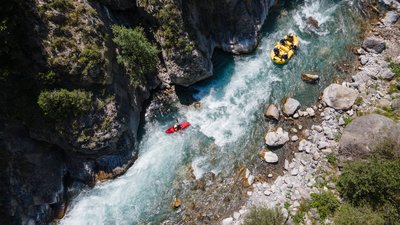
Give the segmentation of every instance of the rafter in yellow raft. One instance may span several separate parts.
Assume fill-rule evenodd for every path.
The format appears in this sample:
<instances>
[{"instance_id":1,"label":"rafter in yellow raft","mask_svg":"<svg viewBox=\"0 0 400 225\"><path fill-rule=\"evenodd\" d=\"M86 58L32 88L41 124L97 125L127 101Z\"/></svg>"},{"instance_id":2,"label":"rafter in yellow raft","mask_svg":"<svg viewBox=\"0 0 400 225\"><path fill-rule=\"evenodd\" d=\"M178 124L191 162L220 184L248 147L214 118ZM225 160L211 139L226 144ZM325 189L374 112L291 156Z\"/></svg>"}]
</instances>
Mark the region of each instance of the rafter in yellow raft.
<instances>
[{"instance_id":1,"label":"rafter in yellow raft","mask_svg":"<svg viewBox=\"0 0 400 225\"><path fill-rule=\"evenodd\" d=\"M280 64L284 64L292 57L299 46L299 37L294 34L288 34L290 35L285 35L284 39L282 39L278 42L276 44L272 50L270 55L271 59L274 63Z\"/></svg>"}]
</instances>

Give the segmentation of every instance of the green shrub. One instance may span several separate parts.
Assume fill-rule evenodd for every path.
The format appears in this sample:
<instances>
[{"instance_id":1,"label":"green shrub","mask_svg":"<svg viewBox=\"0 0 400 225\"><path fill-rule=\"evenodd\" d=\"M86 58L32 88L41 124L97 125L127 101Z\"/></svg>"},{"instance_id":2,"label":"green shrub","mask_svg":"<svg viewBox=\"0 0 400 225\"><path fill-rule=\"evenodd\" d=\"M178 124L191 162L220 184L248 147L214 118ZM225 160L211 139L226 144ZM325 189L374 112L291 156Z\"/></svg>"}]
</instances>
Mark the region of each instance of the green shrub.
<instances>
[{"instance_id":1,"label":"green shrub","mask_svg":"<svg viewBox=\"0 0 400 225\"><path fill-rule=\"evenodd\" d=\"M369 205L374 209L378 209L382 207L387 203L397 205L397 210L400 210L399 201L400 203L400 177L398 173L400 170L400 159L395 160L375 159L377 158L366 161L356 161L348 163L344 168L342 174L339 178L338 185L338 189L341 195L347 200L356 206L364 205L365 203Z\"/></svg>"},{"instance_id":2,"label":"green shrub","mask_svg":"<svg viewBox=\"0 0 400 225\"><path fill-rule=\"evenodd\" d=\"M284 218L280 210L276 208L272 209L266 208L255 208L255 207L250 210L250 212L245 216L244 220L244 224L247 225L282 225L284 222Z\"/></svg>"},{"instance_id":3,"label":"green shrub","mask_svg":"<svg viewBox=\"0 0 400 225\"><path fill-rule=\"evenodd\" d=\"M158 63L158 51L155 45L151 44L147 39L142 28L136 28L132 29L121 26L114 25L112 28L114 36L113 40L117 45L119 50L119 54L117 57L118 63L123 64L128 74L131 85L138 86L144 79L146 75L156 72L156 67Z\"/></svg>"},{"instance_id":4,"label":"green shrub","mask_svg":"<svg viewBox=\"0 0 400 225\"><path fill-rule=\"evenodd\" d=\"M396 79L397 78L400 78L400 64L398 63L391 62L389 65L389 66L395 74Z\"/></svg>"},{"instance_id":5,"label":"green shrub","mask_svg":"<svg viewBox=\"0 0 400 225\"><path fill-rule=\"evenodd\" d=\"M80 55L78 62L84 64L83 75L86 76L88 75L90 70L95 67L100 65L103 61L102 58L102 54L100 49L94 47L91 47L83 49Z\"/></svg>"},{"instance_id":6,"label":"green shrub","mask_svg":"<svg viewBox=\"0 0 400 225\"><path fill-rule=\"evenodd\" d=\"M337 166L337 158L335 154L333 153L328 153L330 154L326 155L327 161L333 166Z\"/></svg>"},{"instance_id":7,"label":"green shrub","mask_svg":"<svg viewBox=\"0 0 400 225\"><path fill-rule=\"evenodd\" d=\"M51 70L44 73L38 73L37 78L40 83L44 85L52 85L56 82L58 77L56 73L53 71Z\"/></svg>"},{"instance_id":8,"label":"green shrub","mask_svg":"<svg viewBox=\"0 0 400 225\"><path fill-rule=\"evenodd\" d=\"M361 96L357 97L357 99L355 101L355 105L360 106L364 103L364 101L362 97Z\"/></svg>"},{"instance_id":9,"label":"green shrub","mask_svg":"<svg viewBox=\"0 0 400 225\"><path fill-rule=\"evenodd\" d=\"M77 116L82 113L87 111L91 108L92 104L91 97L92 99L92 93L87 91L77 90L69 91L65 89L58 89L60 90L46 91L42 91L39 96L37 103L44 113L47 116L53 119L60 120L66 119L71 116Z\"/></svg>"},{"instance_id":10,"label":"green shrub","mask_svg":"<svg viewBox=\"0 0 400 225\"><path fill-rule=\"evenodd\" d=\"M305 215L309 210L309 204L306 200L302 199L302 202L301 200L300 205L297 212L292 218L294 223L297 224L304 224L304 219Z\"/></svg>"},{"instance_id":11,"label":"green shrub","mask_svg":"<svg viewBox=\"0 0 400 225\"><path fill-rule=\"evenodd\" d=\"M396 121L400 121L400 111L398 110L394 110L389 106L379 106L379 109L375 110L374 112L381 115L385 116L391 119Z\"/></svg>"},{"instance_id":12,"label":"green shrub","mask_svg":"<svg viewBox=\"0 0 400 225\"><path fill-rule=\"evenodd\" d=\"M328 216L334 213L335 211L339 206L339 202L337 198L332 192L328 191L327 192L323 192L319 194L313 193L311 195L310 207L312 208L316 208L318 212L321 219L321 220L325 220Z\"/></svg>"},{"instance_id":13,"label":"green shrub","mask_svg":"<svg viewBox=\"0 0 400 225\"><path fill-rule=\"evenodd\" d=\"M336 212L334 218L334 224L337 225L383 225L385 221L384 220L381 216L381 215L366 207L362 208L356 208L352 206L349 204L343 204Z\"/></svg>"},{"instance_id":14,"label":"green shrub","mask_svg":"<svg viewBox=\"0 0 400 225\"><path fill-rule=\"evenodd\" d=\"M348 116L344 116L343 119L345 123L345 127L346 126L352 122L353 118Z\"/></svg>"}]
</instances>

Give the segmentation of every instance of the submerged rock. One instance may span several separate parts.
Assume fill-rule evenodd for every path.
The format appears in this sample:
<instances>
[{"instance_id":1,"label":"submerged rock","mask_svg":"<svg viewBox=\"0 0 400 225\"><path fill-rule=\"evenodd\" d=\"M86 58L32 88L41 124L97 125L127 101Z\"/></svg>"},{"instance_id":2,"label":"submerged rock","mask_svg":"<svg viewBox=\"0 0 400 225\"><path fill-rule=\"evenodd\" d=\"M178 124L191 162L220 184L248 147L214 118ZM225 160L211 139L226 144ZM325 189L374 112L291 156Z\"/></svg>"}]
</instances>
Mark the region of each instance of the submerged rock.
<instances>
[{"instance_id":1,"label":"submerged rock","mask_svg":"<svg viewBox=\"0 0 400 225\"><path fill-rule=\"evenodd\" d=\"M266 144L273 147L280 146L284 144L289 141L289 139L288 132L284 131L283 130L280 126L275 132L268 132L265 138Z\"/></svg>"},{"instance_id":2,"label":"submerged rock","mask_svg":"<svg viewBox=\"0 0 400 225\"><path fill-rule=\"evenodd\" d=\"M332 84L326 88L323 92L323 96L322 98L323 100L327 105L336 109L340 109L345 110L351 108L358 96L358 91L350 88L345 87L341 85L336 84Z\"/></svg>"},{"instance_id":3,"label":"submerged rock","mask_svg":"<svg viewBox=\"0 0 400 225\"><path fill-rule=\"evenodd\" d=\"M306 82L313 83L315 83L318 79L319 81L319 76L317 75L309 74L305 73L304 73L301 75L301 79Z\"/></svg>"},{"instance_id":4,"label":"submerged rock","mask_svg":"<svg viewBox=\"0 0 400 225\"><path fill-rule=\"evenodd\" d=\"M295 99L292 98L288 98L284 101L283 106L283 112L286 116L290 116L294 114L300 107L300 102Z\"/></svg>"}]
</instances>

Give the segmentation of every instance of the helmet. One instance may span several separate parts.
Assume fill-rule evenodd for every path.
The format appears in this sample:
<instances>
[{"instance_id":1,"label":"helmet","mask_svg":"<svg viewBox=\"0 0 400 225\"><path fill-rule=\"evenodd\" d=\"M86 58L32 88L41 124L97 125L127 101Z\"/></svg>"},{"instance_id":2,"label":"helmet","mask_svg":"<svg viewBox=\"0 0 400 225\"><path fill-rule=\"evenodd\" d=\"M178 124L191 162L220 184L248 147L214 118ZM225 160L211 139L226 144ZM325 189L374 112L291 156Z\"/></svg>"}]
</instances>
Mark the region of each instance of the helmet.
<instances>
[{"instance_id":1,"label":"helmet","mask_svg":"<svg viewBox=\"0 0 400 225\"><path fill-rule=\"evenodd\" d=\"M286 43L285 42L285 39L281 39L280 42L282 44Z\"/></svg>"},{"instance_id":2,"label":"helmet","mask_svg":"<svg viewBox=\"0 0 400 225\"><path fill-rule=\"evenodd\" d=\"M292 33L291 33L287 36L291 38L295 35Z\"/></svg>"},{"instance_id":3,"label":"helmet","mask_svg":"<svg viewBox=\"0 0 400 225\"><path fill-rule=\"evenodd\" d=\"M278 52L278 48L274 48L273 50L274 52Z\"/></svg>"}]
</instances>

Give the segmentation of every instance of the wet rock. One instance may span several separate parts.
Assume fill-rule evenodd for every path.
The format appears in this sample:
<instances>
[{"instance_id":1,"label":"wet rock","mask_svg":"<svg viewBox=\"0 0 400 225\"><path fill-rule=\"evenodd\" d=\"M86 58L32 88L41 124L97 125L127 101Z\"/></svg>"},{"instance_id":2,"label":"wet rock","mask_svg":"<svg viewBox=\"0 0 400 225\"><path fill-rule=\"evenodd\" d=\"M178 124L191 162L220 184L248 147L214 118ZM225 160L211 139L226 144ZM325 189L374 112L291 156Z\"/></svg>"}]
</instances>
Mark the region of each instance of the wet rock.
<instances>
[{"instance_id":1,"label":"wet rock","mask_svg":"<svg viewBox=\"0 0 400 225\"><path fill-rule=\"evenodd\" d=\"M283 105L282 110L283 108L283 112L286 116L290 116L294 114L300 107L300 102L295 99L291 98L287 98L284 102Z\"/></svg>"},{"instance_id":2,"label":"wet rock","mask_svg":"<svg viewBox=\"0 0 400 225\"><path fill-rule=\"evenodd\" d=\"M280 126L275 132L268 132L266 136L265 137L266 144L269 146L274 146L272 147L280 146L284 144L289 141L289 139L288 132L284 131L283 130Z\"/></svg>"},{"instance_id":3,"label":"wet rock","mask_svg":"<svg viewBox=\"0 0 400 225\"><path fill-rule=\"evenodd\" d=\"M385 141L390 141L396 144L400 144L399 135L400 137L400 125L395 123L394 121L384 116L376 114L372 114L360 117L353 120L344 130L339 143L339 155L341 160L356 159L363 159L369 156L370 152Z\"/></svg>"},{"instance_id":4,"label":"wet rock","mask_svg":"<svg viewBox=\"0 0 400 225\"><path fill-rule=\"evenodd\" d=\"M375 37L368 37L363 41L362 45L362 49L363 47L366 51L376 53L381 53L385 48L385 41L382 39Z\"/></svg>"},{"instance_id":5,"label":"wet rock","mask_svg":"<svg viewBox=\"0 0 400 225\"><path fill-rule=\"evenodd\" d=\"M279 119L279 111L277 107L273 104L270 104L267 108L264 113L265 117L269 118L270 119L280 120Z\"/></svg>"},{"instance_id":6,"label":"wet rock","mask_svg":"<svg viewBox=\"0 0 400 225\"><path fill-rule=\"evenodd\" d=\"M180 207L181 205L181 200L177 197L175 197L172 204L173 208L176 209Z\"/></svg>"},{"instance_id":7,"label":"wet rock","mask_svg":"<svg viewBox=\"0 0 400 225\"><path fill-rule=\"evenodd\" d=\"M323 100L327 105L336 109L349 109L353 105L355 101L358 96L358 92L359 91L336 84L332 84L326 88L323 92L323 96L322 98Z\"/></svg>"},{"instance_id":8,"label":"wet rock","mask_svg":"<svg viewBox=\"0 0 400 225\"><path fill-rule=\"evenodd\" d=\"M319 76L318 75L308 74L307 73L303 73L302 75L301 73L301 79L306 82L313 83L314 83L319 80Z\"/></svg>"},{"instance_id":9,"label":"wet rock","mask_svg":"<svg viewBox=\"0 0 400 225\"><path fill-rule=\"evenodd\" d=\"M319 24L318 20L317 20L313 17L311 16L307 18L306 23L310 26L315 28L319 28Z\"/></svg>"}]
</instances>

